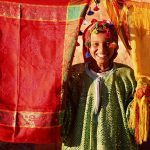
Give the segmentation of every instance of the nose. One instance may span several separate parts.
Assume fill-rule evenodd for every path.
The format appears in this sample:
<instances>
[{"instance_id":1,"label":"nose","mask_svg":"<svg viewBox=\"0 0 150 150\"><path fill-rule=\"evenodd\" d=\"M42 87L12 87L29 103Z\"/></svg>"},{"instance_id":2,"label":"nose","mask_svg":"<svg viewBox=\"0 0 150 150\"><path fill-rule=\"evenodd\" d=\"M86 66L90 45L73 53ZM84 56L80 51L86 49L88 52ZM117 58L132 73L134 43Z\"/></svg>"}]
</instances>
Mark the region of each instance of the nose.
<instances>
[{"instance_id":1,"label":"nose","mask_svg":"<svg viewBox=\"0 0 150 150\"><path fill-rule=\"evenodd\" d=\"M106 53L106 48L104 44L102 43L103 44L99 44L98 49L99 52L102 53Z\"/></svg>"}]
</instances>

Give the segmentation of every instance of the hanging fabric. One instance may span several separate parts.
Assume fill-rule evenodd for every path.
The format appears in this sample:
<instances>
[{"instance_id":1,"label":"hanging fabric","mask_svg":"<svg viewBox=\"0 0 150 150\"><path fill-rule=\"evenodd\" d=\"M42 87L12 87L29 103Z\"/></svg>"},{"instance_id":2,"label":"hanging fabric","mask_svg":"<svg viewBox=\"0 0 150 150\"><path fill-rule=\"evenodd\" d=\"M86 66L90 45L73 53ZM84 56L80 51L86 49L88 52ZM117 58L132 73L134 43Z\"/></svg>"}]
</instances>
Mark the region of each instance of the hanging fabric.
<instances>
[{"instance_id":1,"label":"hanging fabric","mask_svg":"<svg viewBox=\"0 0 150 150\"><path fill-rule=\"evenodd\" d=\"M137 82L137 87L136 92L133 103L131 104L130 113L131 113L129 125L132 129L135 129L135 135L137 143L141 144L143 142L147 141L149 135L150 117L150 66L149 60L150 56L150 49L149 45L150 39L150 3L146 0L140 1L135 0L133 1L131 0L127 2L128 10L128 23L130 31L130 38L132 50L132 58L135 75Z\"/></svg>"},{"instance_id":2,"label":"hanging fabric","mask_svg":"<svg viewBox=\"0 0 150 150\"><path fill-rule=\"evenodd\" d=\"M131 46L132 50L131 51L131 55L133 66L134 71L137 82L137 86L135 95L133 101L129 107L129 111L130 115L129 120L129 128L133 129L136 141L138 144L142 144L143 142L147 141L149 135L150 117L150 66L149 68L150 49L149 45L150 39L150 4L149 0L104 0L108 13L112 21L114 22L118 29L119 34L121 38L127 49Z\"/></svg>"},{"instance_id":3,"label":"hanging fabric","mask_svg":"<svg viewBox=\"0 0 150 150\"><path fill-rule=\"evenodd\" d=\"M36 144L57 143L61 142L61 129L63 114L62 98L64 90L62 85L64 85L67 78L69 68L71 64L80 26L86 13L90 0L79 0L81 1L72 0L0 0L0 141L11 142L36 143Z\"/></svg>"},{"instance_id":4,"label":"hanging fabric","mask_svg":"<svg viewBox=\"0 0 150 150\"><path fill-rule=\"evenodd\" d=\"M125 7L124 6L126 2L126 0L103 0L104 4L104 6L105 6L111 20L113 22L116 27L118 31L117 31L128 53L130 54L131 46L130 47L129 36L129 32L127 20L127 8Z\"/></svg>"}]
</instances>

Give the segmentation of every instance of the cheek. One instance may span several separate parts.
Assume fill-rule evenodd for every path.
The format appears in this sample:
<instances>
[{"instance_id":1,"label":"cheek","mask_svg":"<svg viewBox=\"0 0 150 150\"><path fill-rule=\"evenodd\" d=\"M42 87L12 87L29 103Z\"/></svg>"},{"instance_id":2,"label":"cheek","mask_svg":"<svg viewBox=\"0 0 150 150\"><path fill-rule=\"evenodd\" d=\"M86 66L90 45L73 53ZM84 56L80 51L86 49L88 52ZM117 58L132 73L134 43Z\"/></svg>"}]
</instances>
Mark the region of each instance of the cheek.
<instances>
[{"instance_id":1,"label":"cheek","mask_svg":"<svg viewBox=\"0 0 150 150\"><path fill-rule=\"evenodd\" d=\"M95 47L91 47L90 46L89 51L93 52L97 50L99 48Z\"/></svg>"},{"instance_id":2,"label":"cheek","mask_svg":"<svg viewBox=\"0 0 150 150\"><path fill-rule=\"evenodd\" d=\"M92 53L94 53L96 50L96 48L92 47L90 49L89 47L89 52Z\"/></svg>"},{"instance_id":3,"label":"cheek","mask_svg":"<svg viewBox=\"0 0 150 150\"><path fill-rule=\"evenodd\" d=\"M109 56L112 57L114 55L115 51L114 49L110 49L109 52Z\"/></svg>"}]
</instances>

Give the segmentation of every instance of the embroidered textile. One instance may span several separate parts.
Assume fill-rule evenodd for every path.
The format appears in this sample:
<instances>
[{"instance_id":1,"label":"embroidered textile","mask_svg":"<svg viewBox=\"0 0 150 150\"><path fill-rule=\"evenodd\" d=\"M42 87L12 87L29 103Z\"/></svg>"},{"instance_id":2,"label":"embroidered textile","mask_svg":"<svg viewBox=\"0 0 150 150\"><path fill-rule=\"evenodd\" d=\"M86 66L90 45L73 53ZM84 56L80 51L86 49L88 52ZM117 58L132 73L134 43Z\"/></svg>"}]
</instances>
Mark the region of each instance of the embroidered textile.
<instances>
[{"instance_id":1,"label":"embroidered textile","mask_svg":"<svg viewBox=\"0 0 150 150\"><path fill-rule=\"evenodd\" d=\"M71 63L80 26L90 1L90 0L28 0L0 0L0 141L11 142L38 143L37 144L61 142L61 128L63 112L62 103L62 83L66 80L69 67Z\"/></svg>"}]
</instances>

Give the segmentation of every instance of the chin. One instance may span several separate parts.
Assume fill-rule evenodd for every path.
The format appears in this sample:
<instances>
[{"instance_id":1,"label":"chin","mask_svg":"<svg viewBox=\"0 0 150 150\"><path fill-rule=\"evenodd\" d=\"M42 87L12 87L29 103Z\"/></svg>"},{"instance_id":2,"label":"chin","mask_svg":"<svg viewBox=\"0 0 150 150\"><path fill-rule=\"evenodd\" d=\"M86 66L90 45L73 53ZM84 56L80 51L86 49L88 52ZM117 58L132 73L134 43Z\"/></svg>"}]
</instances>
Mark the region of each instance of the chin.
<instances>
[{"instance_id":1,"label":"chin","mask_svg":"<svg viewBox=\"0 0 150 150\"><path fill-rule=\"evenodd\" d=\"M104 65L109 64L109 61L105 60L98 60L100 61L96 61L97 65Z\"/></svg>"},{"instance_id":2,"label":"chin","mask_svg":"<svg viewBox=\"0 0 150 150\"><path fill-rule=\"evenodd\" d=\"M97 64L103 64L107 63L106 59L102 59L100 60L96 60Z\"/></svg>"}]
</instances>

